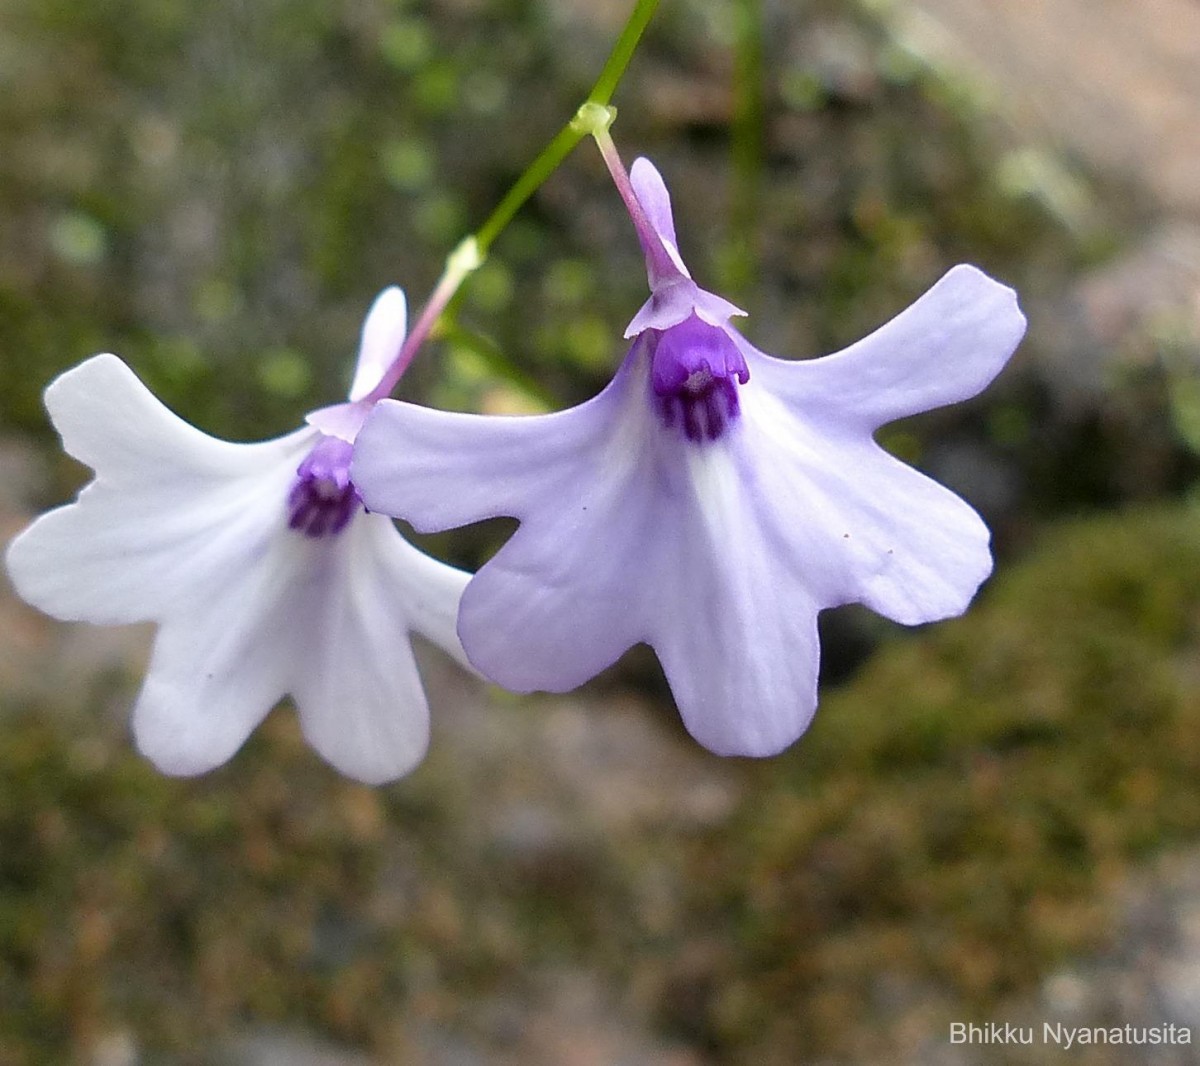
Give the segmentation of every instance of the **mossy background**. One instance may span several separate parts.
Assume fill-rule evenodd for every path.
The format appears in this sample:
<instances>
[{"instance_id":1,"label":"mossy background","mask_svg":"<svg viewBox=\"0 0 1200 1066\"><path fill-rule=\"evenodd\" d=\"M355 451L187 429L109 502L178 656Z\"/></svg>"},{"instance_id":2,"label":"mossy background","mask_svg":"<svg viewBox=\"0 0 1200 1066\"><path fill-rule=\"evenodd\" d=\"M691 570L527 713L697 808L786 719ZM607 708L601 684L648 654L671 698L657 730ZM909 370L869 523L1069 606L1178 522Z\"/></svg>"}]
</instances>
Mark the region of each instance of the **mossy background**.
<instances>
[{"instance_id":1,"label":"mossy background","mask_svg":"<svg viewBox=\"0 0 1200 1066\"><path fill-rule=\"evenodd\" d=\"M124 716L139 679L127 659L59 654L53 676L21 681L59 629L13 607L0 616L11 654L0 697L0 1062L231 1062L236 1033L275 1026L397 1062L608 1061L609 1027L641 1035L623 1062L881 1061L942 1037L949 1019L981 1018L1032 993L1055 968L1110 946L1115 888L1163 854L1194 846L1199 828L1200 549L1187 438L1190 380L1161 372L1191 342L1153 332L1132 340L1141 357L1088 412L1064 414L1038 366L1050 341L1036 322L1013 366L982 399L888 429L884 443L967 494L997 530L998 573L967 617L912 634L856 611L835 611L827 626L824 703L807 738L774 761L722 761L692 750L652 659L637 652L577 698L516 700L486 691L429 655L435 750L411 779L374 791L340 780L304 748L284 708L230 765L199 781L167 781L130 750ZM28 510L64 501L87 475L58 452L39 400L48 379L97 350L117 351L170 407L209 432L235 440L273 436L344 391L363 313L376 291L396 281L420 304L453 244L478 222L589 89L626 6L492 0L187 3L165 0L8 0L0 9L0 431L41 476L20 487ZM785 6L665 0L618 96L617 144L658 162L673 190L683 249L696 276L751 310L746 333L767 350L803 357L838 348L894 313L956 261L975 261L1037 304L1129 245L1151 210L1136 191L1020 142L968 88L902 46L877 8L821 0ZM519 411L577 403L603 385L622 353L619 334L646 291L637 245L595 154L584 144L510 226L457 305L453 331L421 353L401 393L458 410ZM599 1004L575 1030L544 1003L582 973ZM430 540L445 559L476 564L497 536L489 529ZM575 1059L526 1041L533 1025L564 1028Z\"/></svg>"}]
</instances>

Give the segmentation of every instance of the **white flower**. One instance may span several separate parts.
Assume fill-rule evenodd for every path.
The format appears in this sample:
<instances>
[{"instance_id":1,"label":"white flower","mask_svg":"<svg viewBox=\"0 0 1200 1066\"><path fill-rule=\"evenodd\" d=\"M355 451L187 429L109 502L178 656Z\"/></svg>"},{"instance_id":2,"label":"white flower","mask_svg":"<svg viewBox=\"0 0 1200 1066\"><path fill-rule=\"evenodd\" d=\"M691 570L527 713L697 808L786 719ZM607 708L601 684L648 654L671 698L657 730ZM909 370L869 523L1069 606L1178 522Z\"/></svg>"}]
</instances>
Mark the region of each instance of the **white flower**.
<instances>
[{"instance_id":1,"label":"white flower","mask_svg":"<svg viewBox=\"0 0 1200 1066\"><path fill-rule=\"evenodd\" d=\"M199 431L166 410L117 356L95 356L52 382L44 400L67 452L96 471L75 502L44 515L10 545L6 560L14 586L25 600L59 619L107 624L153 621L160 624L147 677L132 715L138 748L167 774L204 773L229 759L282 696L293 696L305 737L337 770L365 782L379 783L405 774L420 761L428 744L428 709L408 636L414 629L463 661L454 621L468 575L425 556L403 540L388 517L366 513L348 475L351 446L310 425L277 440L251 444L224 443ZM394 287L378 297L365 323L351 401L362 400L383 374L405 337L406 315L403 293Z\"/></svg>"}]
</instances>

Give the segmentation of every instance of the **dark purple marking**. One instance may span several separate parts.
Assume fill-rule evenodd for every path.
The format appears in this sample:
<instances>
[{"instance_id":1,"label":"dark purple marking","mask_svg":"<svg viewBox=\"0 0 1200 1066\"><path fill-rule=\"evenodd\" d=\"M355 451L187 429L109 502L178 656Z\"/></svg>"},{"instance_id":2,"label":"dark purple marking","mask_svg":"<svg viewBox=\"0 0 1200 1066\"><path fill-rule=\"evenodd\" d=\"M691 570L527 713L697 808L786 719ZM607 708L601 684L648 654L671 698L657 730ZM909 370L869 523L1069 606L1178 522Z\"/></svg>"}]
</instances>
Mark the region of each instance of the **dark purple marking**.
<instances>
[{"instance_id":1,"label":"dark purple marking","mask_svg":"<svg viewBox=\"0 0 1200 1066\"><path fill-rule=\"evenodd\" d=\"M741 353L726 329L708 324L694 314L682 322L663 331L655 331L651 359L651 379L660 416L665 426L678 428L689 441L717 440L740 415L737 383L745 384L749 379L749 370Z\"/></svg>"},{"instance_id":2,"label":"dark purple marking","mask_svg":"<svg viewBox=\"0 0 1200 1066\"><path fill-rule=\"evenodd\" d=\"M349 475L353 447L349 443L334 437L323 435L297 470L297 476L288 495L288 524L290 528L313 538L336 535L344 529L363 502Z\"/></svg>"}]
</instances>

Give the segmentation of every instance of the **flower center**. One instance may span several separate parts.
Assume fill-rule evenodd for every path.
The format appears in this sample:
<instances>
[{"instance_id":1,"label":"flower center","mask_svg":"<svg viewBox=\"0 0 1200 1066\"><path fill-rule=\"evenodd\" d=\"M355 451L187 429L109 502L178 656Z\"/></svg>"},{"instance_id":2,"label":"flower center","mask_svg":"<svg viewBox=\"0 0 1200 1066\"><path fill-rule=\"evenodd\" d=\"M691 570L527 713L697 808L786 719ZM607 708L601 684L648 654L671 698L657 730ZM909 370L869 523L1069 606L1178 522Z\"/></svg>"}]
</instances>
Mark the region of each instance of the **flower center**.
<instances>
[{"instance_id":1,"label":"flower center","mask_svg":"<svg viewBox=\"0 0 1200 1066\"><path fill-rule=\"evenodd\" d=\"M693 314L682 322L661 331L652 331L654 338L651 359L651 378L659 414L665 426L679 428L686 438L695 442L718 439L739 415L737 383L745 384L749 378L749 370L741 353L726 330L708 323Z\"/></svg>"},{"instance_id":2,"label":"flower center","mask_svg":"<svg viewBox=\"0 0 1200 1066\"><path fill-rule=\"evenodd\" d=\"M352 445L338 438L323 435L298 468L296 477L288 496L288 525L292 529L314 538L335 535L344 529L361 504L361 498L349 475L350 465L353 449Z\"/></svg>"}]
</instances>

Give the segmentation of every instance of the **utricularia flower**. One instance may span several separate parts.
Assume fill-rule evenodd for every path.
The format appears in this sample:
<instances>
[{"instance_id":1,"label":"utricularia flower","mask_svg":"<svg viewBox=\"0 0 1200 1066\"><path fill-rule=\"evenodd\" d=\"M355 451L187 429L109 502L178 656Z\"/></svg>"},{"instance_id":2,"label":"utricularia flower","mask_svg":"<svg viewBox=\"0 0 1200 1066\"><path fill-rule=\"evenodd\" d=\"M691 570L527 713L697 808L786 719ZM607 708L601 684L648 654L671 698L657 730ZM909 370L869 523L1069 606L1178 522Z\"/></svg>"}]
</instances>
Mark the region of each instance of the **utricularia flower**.
<instances>
[{"instance_id":1,"label":"utricularia flower","mask_svg":"<svg viewBox=\"0 0 1200 1066\"><path fill-rule=\"evenodd\" d=\"M405 338L406 311L403 293L394 287L379 295L365 323L350 402L312 414L312 423L284 437L260 443L237 444L216 440L182 421L157 401L124 363L112 354L97 355L51 382L44 401L66 451L96 472L75 502L44 515L11 543L6 564L21 597L57 618L105 624L159 622L148 674L133 712L133 728L139 748L166 773L203 773L227 760L282 696L293 696L305 737L337 770L372 784L405 774L422 758L428 742L428 709L409 640L414 629L461 659L454 618L468 575L421 554L401 537L388 517L366 513L349 471L353 437L372 400L370 395Z\"/></svg>"},{"instance_id":2,"label":"utricularia flower","mask_svg":"<svg viewBox=\"0 0 1200 1066\"><path fill-rule=\"evenodd\" d=\"M971 266L957 266L902 314L841 353L807 361L783 361L758 351L729 323L737 308L696 285L679 255L668 192L653 165L640 159L632 169L631 209L647 259L652 295L626 331L633 342L611 385L584 405L546 416L480 417L383 400L370 415L358 441L352 472L369 509L404 517L421 531L442 530L500 514L518 518L519 529L467 585L457 627L468 657L483 674L513 691L568 690L605 668L637 641L654 647L690 733L715 753L764 756L782 750L805 730L816 708L819 647L816 615L827 607L856 601L907 625L959 615L992 569L988 529L966 502L881 449L872 435L885 422L974 396L998 374L1024 333L1014 293Z\"/></svg>"}]
</instances>

